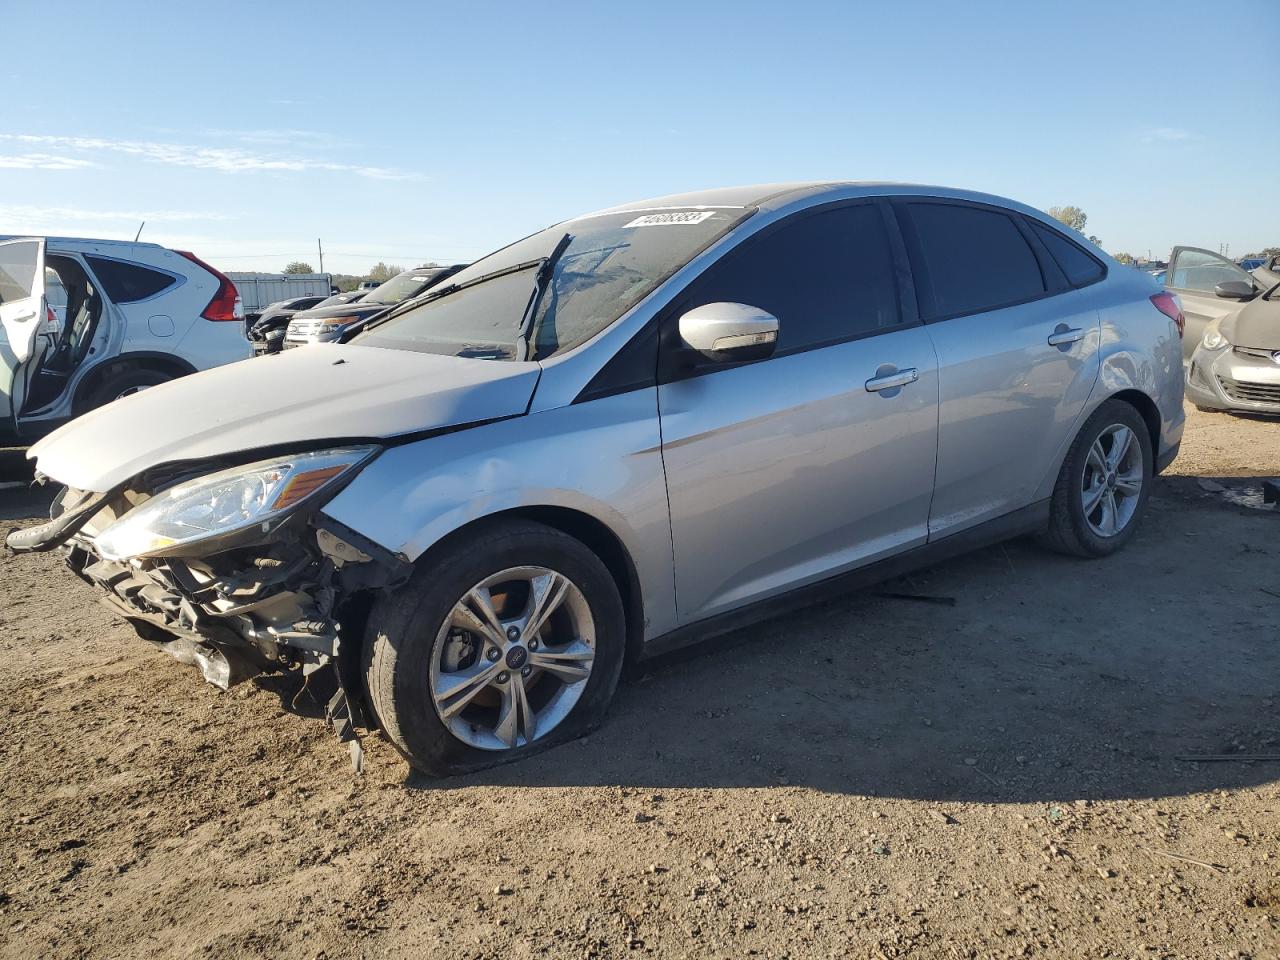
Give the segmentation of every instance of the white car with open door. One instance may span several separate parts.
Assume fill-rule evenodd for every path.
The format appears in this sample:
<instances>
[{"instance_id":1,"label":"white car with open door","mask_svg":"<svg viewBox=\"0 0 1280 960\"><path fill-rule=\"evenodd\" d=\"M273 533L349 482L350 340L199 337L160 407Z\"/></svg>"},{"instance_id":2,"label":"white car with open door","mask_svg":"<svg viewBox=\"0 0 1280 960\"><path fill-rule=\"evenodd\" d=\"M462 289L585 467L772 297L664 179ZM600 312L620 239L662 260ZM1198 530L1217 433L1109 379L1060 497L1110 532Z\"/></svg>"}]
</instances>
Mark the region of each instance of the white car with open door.
<instances>
[{"instance_id":1,"label":"white car with open door","mask_svg":"<svg viewBox=\"0 0 1280 960\"><path fill-rule=\"evenodd\" d=\"M19 438L35 437L80 414L123 396L199 370L252 356L236 288L225 276L189 253L171 250L156 244L89 239L29 238L0 239L0 433Z\"/></svg>"}]
</instances>

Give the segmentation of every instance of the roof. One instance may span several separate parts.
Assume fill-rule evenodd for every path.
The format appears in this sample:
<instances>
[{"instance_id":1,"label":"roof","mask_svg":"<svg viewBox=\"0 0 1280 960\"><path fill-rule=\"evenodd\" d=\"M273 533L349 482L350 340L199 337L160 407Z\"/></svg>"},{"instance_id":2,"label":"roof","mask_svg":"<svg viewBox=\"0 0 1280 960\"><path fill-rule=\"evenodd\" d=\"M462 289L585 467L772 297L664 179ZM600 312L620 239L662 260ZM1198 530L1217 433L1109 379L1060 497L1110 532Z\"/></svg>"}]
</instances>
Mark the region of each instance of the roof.
<instances>
[{"instance_id":1,"label":"roof","mask_svg":"<svg viewBox=\"0 0 1280 960\"><path fill-rule=\"evenodd\" d=\"M824 199L840 199L859 196L898 195L938 196L972 200L1017 209L1043 218L1043 212L1004 197L967 190L942 186L884 181L801 181L714 188L668 195L621 204L588 215L686 207L755 207L765 210L781 209L801 201L813 202Z\"/></svg>"}]
</instances>

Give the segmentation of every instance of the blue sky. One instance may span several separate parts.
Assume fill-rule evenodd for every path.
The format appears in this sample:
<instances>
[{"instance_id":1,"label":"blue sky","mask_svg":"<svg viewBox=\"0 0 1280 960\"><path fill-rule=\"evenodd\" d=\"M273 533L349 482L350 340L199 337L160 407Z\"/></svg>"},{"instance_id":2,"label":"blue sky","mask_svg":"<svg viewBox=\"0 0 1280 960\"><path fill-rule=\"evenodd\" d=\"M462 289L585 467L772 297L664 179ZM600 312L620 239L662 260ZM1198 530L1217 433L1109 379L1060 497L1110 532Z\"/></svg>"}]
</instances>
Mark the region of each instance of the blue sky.
<instances>
[{"instance_id":1,"label":"blue sky","mask_svg":"<svg viewBox=\"0 0 1280 960\"><path fill-rule=\"evenodd\" d=\"M466 260L559 219L617 202L707 186L823 178L925 181L995 192L1039 206L1078 204L1107 250L1160 255L1176 243L1246 250L1280 243L1280 204L1274 169L1280 146L1274 106L1280 75L1268 0L1252 10L1176 0L1160 3L763 3L739 2L356 4L302 3L59 3L4 0L5 33L31 39L29 54L4 58L9 91L0 114L0 232L130 237L145 218L143 238L191 249L223 269L279 269L292 258L315 262L315 240L324 238L327 270L360 272L376 261Z\"/></svg>"}]
</instances>

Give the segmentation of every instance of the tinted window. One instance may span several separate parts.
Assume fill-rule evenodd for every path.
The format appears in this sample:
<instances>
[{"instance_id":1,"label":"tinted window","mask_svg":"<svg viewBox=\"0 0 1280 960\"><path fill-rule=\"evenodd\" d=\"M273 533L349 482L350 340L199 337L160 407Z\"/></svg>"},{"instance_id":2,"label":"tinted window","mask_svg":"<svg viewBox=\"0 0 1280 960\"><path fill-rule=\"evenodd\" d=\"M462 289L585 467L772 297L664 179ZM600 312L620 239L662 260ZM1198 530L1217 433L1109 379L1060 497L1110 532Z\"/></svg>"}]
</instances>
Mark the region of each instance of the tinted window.
<instances>
[{"instance_id":1,"label":"tinted window","mask_svg":"<svg viewBox=\"0 0 1280 960\"><path fill-rule=\"evenodd\" d=\"M927 317L935 318L974 313L1034 298L1045 293L1045 284L1035 255L1009 215L977 207L930 203L907 203L904 229L913 248L914 274L920 306Z\"/></svg>"},{"instance_id":2,"label":"tinted window","mask_svg":"<svg viewBox=\"0 0 1280 960\"><path fill-rule=\"evenodd\" d=\"M177 279L171 275L152 270L137 264L91 256L86 256L87 260L100 282L109 299L117 303L128 303L143 300L155 295L176 283Z\"/></svg>"},{"instance_id":3,"label":"tinted window","mask_svg":"<svg viewBox=\"0 0 1280 960\"><path fill-rule=\"evenodd\" d=\"M1213 293L1217 283L1230 280L1236 280L1252 283L1249 274L1226 259L1207 252L1192 250L1184 250L1179 252L1169 269L1168 287Z\"/></svg>"},{"instance_id":4,"label":"tinted window","mask_svg":"<svg viewBox=\"0 0 1280 960\"><path fill-rule=\"evenodd\" d=\"M1081 286L1094 282L1102 277L1104 269L1101 264L1077 245L1057 231L1034 220L1029 221L1039 238L1073 286Z\"/></svg>"},{"instance_id":5,"label":"tinted window","mask_svg":"<svg viewBox=\"0 0 1280 960\"><path fill-rule=\"evenodd\" d=\"M893 261L881 212L875 204L861 204L801 217L761 236L746 241L712 266L690 286L690 299L681 301L689 308L712 302L738 302L764 309L779 319L778 352L805 348L846 338L897 324L900 319Z\"/></svg>"}]
</instances>

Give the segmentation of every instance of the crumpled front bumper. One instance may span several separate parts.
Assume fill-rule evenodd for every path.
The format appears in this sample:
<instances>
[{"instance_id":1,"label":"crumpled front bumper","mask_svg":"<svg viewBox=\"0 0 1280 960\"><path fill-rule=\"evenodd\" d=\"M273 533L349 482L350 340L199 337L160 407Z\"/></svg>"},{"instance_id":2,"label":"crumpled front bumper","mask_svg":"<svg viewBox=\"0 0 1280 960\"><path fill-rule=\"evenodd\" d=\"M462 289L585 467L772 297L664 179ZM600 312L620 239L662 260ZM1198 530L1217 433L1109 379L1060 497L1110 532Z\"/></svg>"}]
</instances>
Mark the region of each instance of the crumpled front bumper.
<instances>
[{"instance_id":1,"label":"crumpled front bumper","mask_svg":"<svg viewBox=\"0 0 1280 960\"><path fill-rule=\"evenodd\" d=\"M405 582L412 566L315 510L290 516L269 532L192 545L194 556L114 560L103 557L95 547L95 535L138 502L138 496L122 490L104 496L65 489L56 501L53 521L14 532L7 538L14 549L33 550L63 549L70 570L101 591L104 603L134 626L137 632L183 662L196 666L210 683L224 689L261 674L300 670L305 676L322 669L333 670L338 686L326 712L341 740L353 742L353 760L359 756L356 727L376 727L376 720L364 706L361 647L365 615L374 594Z\"/></svg>"},{"instance_id":2,"label":"crumpled front bumper","mask_svg":"<svg viewBox=\"0 0 1280 960\"><path fill-rule=\"evenodd\" d=\"M1233 346L1211 352L1200 345L1194 352L1188 366L1186 385L1186 397L1200 408L1280 415L1280 363L1272 358L1272 351Z\"/></svg>"}]
</instances>

